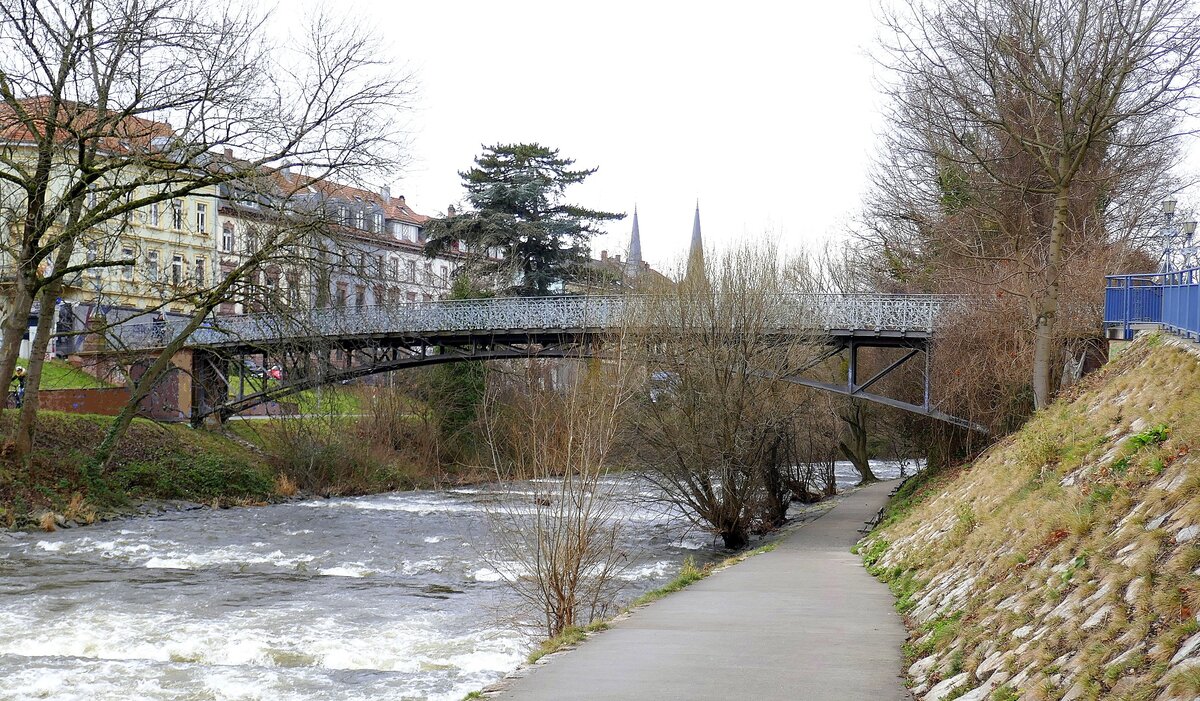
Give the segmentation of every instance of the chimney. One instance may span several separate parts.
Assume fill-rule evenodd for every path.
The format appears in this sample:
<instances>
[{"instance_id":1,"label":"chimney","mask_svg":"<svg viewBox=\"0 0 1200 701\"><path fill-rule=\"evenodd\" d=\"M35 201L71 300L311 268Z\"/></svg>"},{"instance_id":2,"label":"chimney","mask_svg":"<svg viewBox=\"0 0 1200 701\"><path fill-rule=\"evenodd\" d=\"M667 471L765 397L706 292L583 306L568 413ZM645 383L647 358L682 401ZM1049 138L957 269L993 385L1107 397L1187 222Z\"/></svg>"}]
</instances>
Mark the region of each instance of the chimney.
<instances>
[{"instance_id":1,"label":"chimney","mask_svg":"<svg viewBox=\"0 0 1200 701\"><path fill-rule=\"evenodd\" d=\"M233 159L233 153L232 148L228 147L224 147L224 154L225 158L229 159Z\"/></svg>"},{"instance_id":2,"label":"chimney","mask_svg":"<svg viewBox=\"0 0 1200 701\"><path fill-rule=\"evenodd\" d=\"M606 250L602 250L600 256L601 263L602 262L606 262L608 259L608 251Z\"/></svg>"},{"instance_id":3,"label":"chimney","mask_svg":"<svg viewBox=\"0 0 1200 701\"><path fill-rule=\"evenodd\" d=\"M392 200L391 192L389 185L383 185L380 189L380 194L386 204L390 204Z\"/></svg>"},{"instance_id":4,"label":"chimney","mask_svg":"<svg viewBox=\"0 0 1200 701\"><path fill-rule=\"evenodd\" d=\"M456 216L456 210L454 205L449 205L447 209L447 216L452 217Z\"/></svg>"},{"instance_id":5,"label":"chimney","mask_svg":"<svg viewBox=\"0 0 1200 701\"><path fill-rule=\"evenodd\" d=\"M621 255L617 254L617 255L612 256L613 261L619 265L621 262Z\"/></svg>"}]
</instances>

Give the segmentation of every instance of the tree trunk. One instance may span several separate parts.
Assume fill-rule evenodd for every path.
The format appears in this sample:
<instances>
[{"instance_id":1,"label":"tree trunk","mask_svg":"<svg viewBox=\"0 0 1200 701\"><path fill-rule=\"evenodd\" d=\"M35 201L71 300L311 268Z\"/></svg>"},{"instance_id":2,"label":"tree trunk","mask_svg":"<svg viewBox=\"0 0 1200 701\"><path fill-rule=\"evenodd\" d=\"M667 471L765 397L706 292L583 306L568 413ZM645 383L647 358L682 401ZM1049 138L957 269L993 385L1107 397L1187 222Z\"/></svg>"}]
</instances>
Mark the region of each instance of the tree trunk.
<instances>
[{"instance_id":1,"label":"tree trunk","mask_svg":"<svg viewBox=\"0 0 1200 701\"><path fill-rule=\"evenodd\" d=\"M742 528L733 527L723 530L719 533L723 541L724 547L731 550L737 550L746 547L749 543L748 533Z\"/></svg>"},{"instance_id":2,"label":"tree trunk","mask_svg":"<svg viewBox=\"0 0 1200 701\"><path fill-rule=\"evenodd\" d=\"M1069 201L1069 190L1063 187L1057 195L1046 263L1045 291L1035 301L1035 337L1032 385L1034 396L1035 408L1040 410L1048 405L1052 397L1051 381L1054 351L1054 342L1059 304L1060 275Z\"/></svg>"},{"instance_id":3,"label":"tree trunk","mask_svg":"<svg viewBox=\"0 0 1200 701\"><path fill-rule=\"evenodd\" d=\"M860 484L868 484L878 481L870 467L865 413L859 402L851 400L850 409L840 417L845 422L850 433L850 441L839 440L839 449L843 454L854 466L860 476Z\"/></svg>"},{"instance_id":4,"label":"tree trunk","mask_svg":"<svg viewBox=\"0 0 1200 701\"><path fill-rule=\"evenodd\" d=\"M113 456L117 445L126 432L137 412L140 402L149 395L159 380L170 370L172 358L186 343L191 334L197 329L215 306L204 305L196 310L186 326L168 342L153 363L141 376L132 388L131 395L119 413L112 421L101 443L96 449L88 467L88 478L92 487L103 489L100 478Z\"/></svg>"},{"instance_id":5,"label":"tree trunk","mask_svg":"<svg viewBox=\"0 0 1200 701\"><path fill-rule=\"evenodd\" d=\"M0 339L0 377L5 381L6 395L17 365L22 337L26 331L27 322L33 300L30 294L22 271L16 271L17 283L12 295L10 313L3 323L3 333Z\"/></svg>"},{"instance_id":6,"label":"tree trunk","mask_svg":"<svg viewBox=\"0 0 1200 701\"><path fill-rule=\"evenodd\" d=\"M40 381L45 362L45 358L53 328L55 303L62 288L62 281L56 281L42 288L40 296L40 308L36 334L32 340L26 380L26 388L18 422L11 437L15 456L25 470L29 471L38 410Z\"/></svg>"}]
</instances>

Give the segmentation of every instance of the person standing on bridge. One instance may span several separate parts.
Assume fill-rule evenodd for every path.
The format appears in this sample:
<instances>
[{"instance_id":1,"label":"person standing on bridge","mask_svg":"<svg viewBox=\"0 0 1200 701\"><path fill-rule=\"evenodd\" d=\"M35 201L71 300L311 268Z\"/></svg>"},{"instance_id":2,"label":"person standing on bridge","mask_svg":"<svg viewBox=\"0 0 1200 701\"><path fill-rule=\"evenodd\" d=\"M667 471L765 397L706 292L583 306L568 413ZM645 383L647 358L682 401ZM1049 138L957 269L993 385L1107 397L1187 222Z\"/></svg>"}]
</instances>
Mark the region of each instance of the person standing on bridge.
<instances>
[{"instance_id":1,"label":"person standing on bridge","mask_svg":"<svg viewBox=\"0 0 1200 701\"><path fill-rule=\"evenodd\" d=\"M167 321L164 314L160 311L153 320L152 325L152 329L154 340L160 344L165 344L166 336Z\"/></svg>"}]
</instances>

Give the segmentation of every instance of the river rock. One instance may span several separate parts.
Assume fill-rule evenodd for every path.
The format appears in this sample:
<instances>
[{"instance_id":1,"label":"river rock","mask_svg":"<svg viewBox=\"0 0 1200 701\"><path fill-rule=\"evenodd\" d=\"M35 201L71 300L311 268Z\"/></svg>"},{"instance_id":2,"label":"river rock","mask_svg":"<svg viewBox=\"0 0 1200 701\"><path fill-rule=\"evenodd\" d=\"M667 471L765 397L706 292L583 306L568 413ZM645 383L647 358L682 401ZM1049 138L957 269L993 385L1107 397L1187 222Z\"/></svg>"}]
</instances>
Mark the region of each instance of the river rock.
<instances>
[{"instance_id":1,"label":"river rock","mask_svg":"<svg viewBox=\"0 0 1200 701\"><path fill-rule=\"evenodd\" d=\"M1139 577L1130 581L1124 593L1124 600L1129 606L1134 606L1139 596L1145 585L1143 578Z\"/></svg>"},{"instance_id":2,"label":"river rock","mask_svg":"<svg viewBox=\"0 0 1200 701\"><path fill-rule=\"evenodd\" d=\"M940 682L931 688L924 697L924 701L941 701L952 693L959 686L967 682L968 674L964 672L953 676Z\"/></svg>"},{"instance_id":3,"label":"river rock","mask_svg":"<svg viewBox=\"0 0 1200 701\"><path fill-rule=\"evenodd\" d=\"M1012 655L1011 651L999 650L985 658L975 670L975 676L981 680L985 680L1002 668L1005 663Z\"/></svg>"},{"instance_id":4,"label":"river rock","mask_svg":"<svg viewBox=\"0 0 1200 701\"><path fill-rule=\"evenodd\" d=\"M1200 633L1197 633L1186 640L1169 662L1170 665L1175 666L1188 657L1200 646Z\"/></svg>"},{"instance_id":5,"label":"river rock","mask_svg":"<svg viewBox=\"0 0 1200 701\"><path fill-rule=\"evenodd\" d=\"M1181 529L1175 536L1175 541L1178 543L1187 543L1195 540L1200 533L1200 526L1190 525Z\"/></svg>"},{"instance_id":6,"label":"river rock","mask_svg":"<svg viewBox=\"0 0 1200 701\"><path fill-rule=\"evenodd\" d=\"M929 672L937 661L937 655L931 655L921 659L914 663L909 667L908 674L914 678L922 678L927 677Z\"/></svg>"},{"instance_id":7,"label":"river rock","mask_svg":"<svg viewBox=\"0 0 1200 701\"><path fill-rule=\"evenodd\" d=\"M1105 622L1108 618L1112 610L1111 604L1106 604L1091 615L1080 627L1084 630L1089 630L1098 626Z\"/></svg>"}]
</instances>

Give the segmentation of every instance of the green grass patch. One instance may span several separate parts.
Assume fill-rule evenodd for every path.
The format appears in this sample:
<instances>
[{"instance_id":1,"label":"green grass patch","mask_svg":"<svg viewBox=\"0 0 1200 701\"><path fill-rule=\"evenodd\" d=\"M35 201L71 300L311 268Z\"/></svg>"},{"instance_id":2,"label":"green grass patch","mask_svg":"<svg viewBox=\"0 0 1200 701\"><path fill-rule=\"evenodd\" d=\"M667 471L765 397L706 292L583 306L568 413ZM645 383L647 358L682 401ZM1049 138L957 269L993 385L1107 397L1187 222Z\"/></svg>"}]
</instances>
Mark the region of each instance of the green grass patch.
<instances>
[{"instance_id":1,"label":"green grass patch","mask_svg":"<svg viewBox=\"0 0 1200 701\"><path fill-rule=\"evenodd\" d=\"M355 415L363 412L363 403L357 392L349 386L337 385L330 385L306 390L278 398L280 402L294 404L298 412L302 414L345 415ZM240 394L249 395L280 385L279 381L257 377L247 376L243 379L232 376L229 385L229 397L234 398Z\"/></svg>"},{"instance_id":2,"label":"green grass patch","mask_svg":"<svg viewBox=\"0 0 1200 701\"><path fill-rule=\"evenodd\" d=\"M111 422L111 417L47 411L39 412L38 429L33 454L33 468L29 473L10 467L12 478L0 486L0 507L13 511L41 506L61 513L73 499L83 498L99 509L137 499L186 499L196 501L265 501L274 494L275 473L263 459L226 437L176 424L162 424L135 418L107 470L100 476L102 489L96 491L86 478L86 468L92 456L90 448L100 443ZM8 412L0 421L0 430L8 430L15 416Z\"/></svg>"},{"instance_id":3,"label":"green grass patch","mask_svg":"<svg viewBox=\"0 0 1200 701\"><path fill-rule=\"evenodd\" d=\"M705 578L712 572L710 567L697 567L693 558L688 557L684 562L679 573L673 579L663 586L645 593L638 597L631 603L631 607L637 607L660 599L670 594L681 590L692 584Z\"/></svg>"},{"instance_id":4,"label":"green grass patch","mask_svg":"<svg viewBox=\"0 0 1200 701\"><path fill-rule=\"evenodd\" d=\"M114 386L86 373L65 361L59 360L51 360L44 363L39 388L47 390L104 388ZM28 367L28 359L18 359L18 366ZM10 387L16 387L10 383Z\"/></svg>"},{"instance_id":5,"label":"green grass patch","mask_svg":"<svg viewBox=\"0 0 1200 701\"><path fill-rule=\"evenodd\" d=\"M583 627L569 626L558 635L542 642L539 647L529 654L526 662L533 664L543 657L569 647L576 645L585 639L591 633L607 630L610 626L609 621L597 621Z\"/></svg>"}]
</instances>

